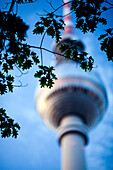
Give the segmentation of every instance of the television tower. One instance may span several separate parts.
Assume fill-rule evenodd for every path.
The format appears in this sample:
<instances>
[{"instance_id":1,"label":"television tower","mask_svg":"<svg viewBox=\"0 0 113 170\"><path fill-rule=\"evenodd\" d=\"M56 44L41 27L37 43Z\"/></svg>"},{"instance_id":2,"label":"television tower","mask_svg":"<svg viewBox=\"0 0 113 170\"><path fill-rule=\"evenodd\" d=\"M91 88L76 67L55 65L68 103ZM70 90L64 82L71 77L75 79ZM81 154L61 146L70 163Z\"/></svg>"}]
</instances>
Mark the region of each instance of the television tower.
<instances>
[{"instance_id":1,"label":"television tower","mask_svg":"<svg viewBox=\"0 0 113 170\"><path fill-rule=\"evenodd\" d=\"M62 39L59 43L55 44L55 52L60 53L56 55L57 62L55 69L55 73L58 79L59 80L55 80L55 83L51 89L45 88L37 88L36 95L36 105L38 112L48 127L56 131L59 137L59 141L61 146L62 154L61 152L62 157L61 170L84 170L86 169L84 149L85 145L88 143L88 139L87 135L89 131L97 125L102 118L105 111L107 107L107 97L106 90L101 80L99 75L96 71L86 72L78 67L76 69L76 63L72 61L66 59L59 54L61 53L59 50L60 45L66 42L66 44L69 40L74 39L73 30L73 23L71 19L70 10L70 5L67 0L63 0L66 4L63 9L64 16L64 20L66 25L64 31L64 35Z\"/></svg>"}]
</instances>

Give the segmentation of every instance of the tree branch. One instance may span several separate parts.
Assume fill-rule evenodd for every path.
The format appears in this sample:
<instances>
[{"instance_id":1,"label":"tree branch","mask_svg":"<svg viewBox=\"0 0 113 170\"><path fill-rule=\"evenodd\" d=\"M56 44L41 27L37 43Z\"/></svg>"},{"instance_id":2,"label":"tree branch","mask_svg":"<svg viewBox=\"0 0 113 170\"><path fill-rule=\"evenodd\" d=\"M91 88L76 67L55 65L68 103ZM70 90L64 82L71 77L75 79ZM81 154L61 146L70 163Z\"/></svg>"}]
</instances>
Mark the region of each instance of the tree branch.
<instances>
[{"instance_id":1,"label":"tree branch","mask_svg":"<svg viewBox=\"0 0 113 170\"><path fill-rule=\"evenodd\" d=\"M56 54L62 56L66 58L64 54L58 53L47 49L42 47L33 46L31 45L26 45L30 48L34 48L43 50L51 53L55 55ZM89 57L86 57L86 59L89 59ZM70 58L73 62L74 60ZM80 55L79 53L78 55Z\"/></svg>"},{"instance_id":2,"label":"tree branch","mask_svg":"<svg viewBox=\"0 0 113 170\"><path fill-rule=\"evenodd\" d=\"M17 0L12 0L10 8L8 12L9 15L10 13L13 9L14 5L16 1Z\"/></svg>"},{"instance_id":3,"label":"tree branch","mask_svg":"<svg viewBox=\"0 0 113 170\"><path fill-rule=\"evenodd\" d=\"M106 0L105 1L105 2L112 6L113 6L113 4L109 2Z\"/></svg>"},{"instance_id":4,"label":"tree branch","mask_svg":"<svg viewBox=\"0 0 113 170\"><path fill-rule=\"evenodd\" d=\"M31 45L26 45L30 48L34 48L43 50L49 52L53 54L57 54L63 56L64 56L64 55L50 50L42 47L39 47Z\"/></svg>"},{"instance_id":5,"label":"tree branch","mask_svg":"<svg viewBox=\"0 0 113 170\"><path fill-rule=\"evenodd\" d=\"M71 2L73 1L70 1L66 3L62 3L64 4L55 9L52 13L54 13L58 10L65 5L70 3Z\"/></svg>"}]
</instances>

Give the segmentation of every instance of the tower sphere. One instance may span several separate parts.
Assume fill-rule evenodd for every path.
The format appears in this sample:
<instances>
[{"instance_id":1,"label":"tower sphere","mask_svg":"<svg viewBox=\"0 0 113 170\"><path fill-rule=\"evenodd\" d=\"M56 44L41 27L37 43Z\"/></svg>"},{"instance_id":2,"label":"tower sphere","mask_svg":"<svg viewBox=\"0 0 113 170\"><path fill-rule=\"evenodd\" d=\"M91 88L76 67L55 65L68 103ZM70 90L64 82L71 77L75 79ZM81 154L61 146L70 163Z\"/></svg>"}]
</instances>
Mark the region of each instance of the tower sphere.
<instances>
[{"instance_id":1,"label":"tower sphere","mask_svg":"<svg viewBox=\"0 0 113 170\"><path fill-rule=\"evenodd\" d=\"M71 115L75 115L81 118L87 127L90 129L96 125L102 118L105 111L107 107L107 96L105 88L103 83L99 75L96 71L96 69L91 71L92 72L86 72L79 67L76 62L75 62L68 60L63 60L57 63L55 69L55 71L56 77L57 75L58 80L55 80L55 83L51 89L45 88L39 88L38 86L36 93L36 106L38 110L39 113L47 125L54 130L56 130L59 126L62 119L64 117ZM60 55L56 55L57 59L59 60Z\"/></svg>"}]
</instances>

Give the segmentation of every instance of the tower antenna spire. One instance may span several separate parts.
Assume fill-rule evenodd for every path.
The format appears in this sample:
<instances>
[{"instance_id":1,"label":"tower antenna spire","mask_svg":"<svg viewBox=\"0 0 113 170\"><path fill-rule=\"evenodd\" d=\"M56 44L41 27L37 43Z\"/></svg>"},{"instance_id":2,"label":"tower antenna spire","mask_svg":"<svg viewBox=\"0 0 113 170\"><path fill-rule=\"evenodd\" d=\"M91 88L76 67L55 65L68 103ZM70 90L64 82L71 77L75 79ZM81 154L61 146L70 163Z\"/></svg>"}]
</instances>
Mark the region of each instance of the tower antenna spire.
<instances>
[{"instance_id":1,"label":"tower antenna spire","mask_svg":"<svg viewBox=\"0 0 113 170\"><path fill-rule=\"evenodd\" d=\"M67 34L73 34L74 32L74 28L73 30L74 24L72 21L72 18L71 13L69 0L64 0L64 4L65 4L63 7L63 13L65 26L64 29L64 35Z\"/></svg>"}]
</instances>

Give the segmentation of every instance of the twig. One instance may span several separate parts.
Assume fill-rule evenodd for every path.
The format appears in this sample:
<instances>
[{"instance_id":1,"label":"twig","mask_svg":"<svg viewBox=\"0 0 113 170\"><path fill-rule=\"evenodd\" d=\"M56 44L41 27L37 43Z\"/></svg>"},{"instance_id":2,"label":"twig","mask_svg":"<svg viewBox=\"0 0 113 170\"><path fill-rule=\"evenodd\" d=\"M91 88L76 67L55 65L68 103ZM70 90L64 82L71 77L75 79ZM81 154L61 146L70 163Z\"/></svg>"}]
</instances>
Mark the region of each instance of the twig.
<instances>
[{"instance_id":1,"label":"twig","mask_svg":"<svg viewBox=\"0 0 113 170\"><path fill-rule=\"evenodd\" d=\"M13 85L13 87L24 87L28 86L28 84L24 85L23 85L21 81L19 80L20 85Z\"/></svg>"},{"instance_id":2,"label":"twig","mask_svg":"<svg viewBox=\"0 0 113 170\"><path fill-rule=\"evenodd\" d=\"M66 3L62 3L64 4L60 6L58 8L54 9L54 11L50 13L54 13L58 10L65 5L70 3L71 2L73 1L70 1ZM44 12L48 13L46 14L41 14L35 13L39 16L47 16L47 15L49 12L44 9L43 8ZM63 17L72 13L74 10L69 13L65 15L56 15L59 17ZM48 3L49 3L49 2L48 1Z\"/></svg>"},{"instance_id":3,"label":"twig","mask_svg":"<svg viewBox=\"0 0 113 170\"><path fill-rule=\"evenodd\" d=\"M20 77L23 75L28 73L28 71L25 73L22 72L19 67L15 64L16 69L17 68L20 73L20 75L18 76L16 74L16 77Z\"/></svg>"},{"instance_id":4,"label":"twig","mask_svg":"<svg viewBox=\"0 0 113 170\"><path fill-rule=\"evenodd\" d=\"M55 9L52 13L54 13L58 10L65 5L70 3L71 2L73 1L70 1L66 3L62 3L64 4Z\"/></svg>"},{"instance_id":5,"label":"twig","mask_svg":"<svg viewBox=\"0 0 113 170\"><path fill-rule=\"evenodd\" d=\"M73 2L71 1L64 3L60 6L58 8L54 9L52 13L54 13L58 10L65 5L71 3L69 2ZM43 10L47 13L48 13L44 8Z\"/></svg>"},{"instance_id":6,"label":"twig","mask_svg":"<svg viewBox=\"0 0 113 170\"><path fill-rule=\"evenodd\" d=\"M1 9L6 9L11 2L6 3L6 6L3 8Z\"/></svg>"},{"instance_id":7,"label":"twig","mask_svg":"<svg viewBox=\"0 0 113 170\"><path fill-rule=\"evenodd\" d=\"M55 15L58 17L62 17L62 18L71 14L74 10L72 10L72 11L65 15Z\"/></svg>"},{"instance_id":8,"label":"twig","mask_svg":"<svg viewBox=\"0 0 113 170\"><path fill-rule=\"evenodd\" d=\"M41 16L47 16L47 14L40 14L36 13L36 15Z\"/></svg>"},{"instance_id":9,"label":"twig","mask_svg":"<svg viewBox=\"0 0 113 170\"><path fill-rule=\"evenodd\" d=\"M65 15L54 15L57 17L62 17L62 18L68 15L69 15L75 11L73 9L72 11ZM45 16L46 18L47 14L41 14L35 13L39 16ZM47 10L46 13L48 13Z\"/></svg>"},{"instance_id":10,"label":"twig","mask_svg":"<svg viewBox=\"0 0 113 170\"><path fill-rule=\"evenodd\" d=\"M92 68L97 68L99 66L97 65L94 67Z\"/></svg>"},{"instance_id":11,"label":"twig","mask_svg":"<svg viewBox=\"0 0 113 170\"><path fill-rule=\"evenodd\" d=\"M43 65L43 59L42 50L42 46L44 38L47 32L47 30L46 30L43 35L41 41L40 46L41 58L41 65Z\"/></svg>"},{"instance_id":12,"label":"twig","mask_svg":"<svg viewBox=\"0 0 113 170\"><path fill-rule=\"evenodd\" d=\"M18 3L16 1L16 15L18 11Z\"/></svg>"},{"instance_id":13,"label":"twig","mask_svg":"<svg viewBox=\"0 0 113 170\"><path fill-rule=\"evenodd\" d=\"M51 0L50 2L47 0L45 1L51 6L54 11L55 9L53 6Z\"/></svg>"},{"instance_id":14,"label":"twig","mask_svg":"<svg viewBox=\"0 0 113 170\"><path fill-rule=\"evenodd\" d=\"M47 15L49 12L48 12L44 9L43 9L45 13L46 11Z\"/></svg>"}]
</instances>

